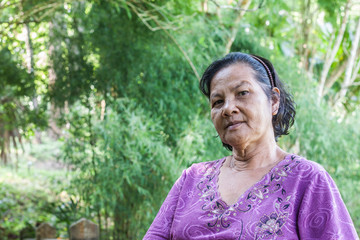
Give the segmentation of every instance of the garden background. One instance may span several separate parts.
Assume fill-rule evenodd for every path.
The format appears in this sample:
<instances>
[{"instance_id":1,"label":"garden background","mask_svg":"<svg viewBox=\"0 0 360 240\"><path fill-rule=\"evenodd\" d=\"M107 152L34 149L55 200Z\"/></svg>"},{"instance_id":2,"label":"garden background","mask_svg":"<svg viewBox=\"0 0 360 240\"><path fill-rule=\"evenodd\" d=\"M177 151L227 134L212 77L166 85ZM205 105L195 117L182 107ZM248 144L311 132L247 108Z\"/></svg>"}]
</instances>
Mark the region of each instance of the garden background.
<instances>
[{"instance_id":1,"label":"garden background","mask_svg":"<svg viewBox=\"0 0 360 240\"><path fill-rule=\"evenodd\" d=\"M199 77L209 63L231 51L241 51L264 56L272 61L280 76L288 84L297 104L297 117L289 135L281 138L278 144L286 150L306 157L323 165L332 176L337 184L357 229L360 234L360 113L360 0L307 0L297 1L275 0L54 0L0 0L0 148L1 154L0 177L0 239L18 239L20 230L27 226L35 226L42 222L48 222L57 227L59 237L67 238L69 225L83 216L99 224L102 239L141 239L152 221L168 191L183 169L195 162L215 160L229 153L223 148L210 120L208 99L201 95L198 86Z\"/></svg>"}]
</instances>

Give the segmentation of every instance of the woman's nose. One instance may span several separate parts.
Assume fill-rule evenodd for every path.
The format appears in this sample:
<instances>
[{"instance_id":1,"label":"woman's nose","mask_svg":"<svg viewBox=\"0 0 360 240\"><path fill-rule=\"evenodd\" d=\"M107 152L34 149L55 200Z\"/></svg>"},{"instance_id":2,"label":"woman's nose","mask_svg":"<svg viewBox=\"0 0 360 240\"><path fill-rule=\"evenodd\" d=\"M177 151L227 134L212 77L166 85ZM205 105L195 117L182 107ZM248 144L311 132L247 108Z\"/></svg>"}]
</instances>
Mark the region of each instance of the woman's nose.
<instances>
[{"instance_id":1,"label":"woman's nose","mask_svg":"<svg viewBox=\"0 0 360 240\"><path fill-rule=\"evenodd\" d=\"M227 117L240 112L239 111L239 110L237 106L235 101L231 99L227 100L226 99L224 106L223 104L223 108L222 115L225 117Z\"/></svg>"}]
</instances>

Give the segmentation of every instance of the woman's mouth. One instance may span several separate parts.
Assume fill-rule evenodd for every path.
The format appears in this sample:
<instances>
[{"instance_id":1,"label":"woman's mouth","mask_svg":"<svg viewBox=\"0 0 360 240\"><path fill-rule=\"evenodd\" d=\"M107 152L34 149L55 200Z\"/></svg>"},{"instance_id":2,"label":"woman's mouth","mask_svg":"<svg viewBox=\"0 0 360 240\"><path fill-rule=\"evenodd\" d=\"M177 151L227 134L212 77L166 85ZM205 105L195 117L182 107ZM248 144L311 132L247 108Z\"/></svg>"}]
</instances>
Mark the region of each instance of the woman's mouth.
<instances>
[{"instance_id":1,"label":"woman's mouth","mask_svg":"<svg viewBox=\"0 0 360 240\"><path fill-rule=\"evenodd\" d=\"M240 126L243 122L241 121L233 121L235 122L230 122L226 127L226 129L231 130L235 129Z\"/></svg>"}]
</instances>

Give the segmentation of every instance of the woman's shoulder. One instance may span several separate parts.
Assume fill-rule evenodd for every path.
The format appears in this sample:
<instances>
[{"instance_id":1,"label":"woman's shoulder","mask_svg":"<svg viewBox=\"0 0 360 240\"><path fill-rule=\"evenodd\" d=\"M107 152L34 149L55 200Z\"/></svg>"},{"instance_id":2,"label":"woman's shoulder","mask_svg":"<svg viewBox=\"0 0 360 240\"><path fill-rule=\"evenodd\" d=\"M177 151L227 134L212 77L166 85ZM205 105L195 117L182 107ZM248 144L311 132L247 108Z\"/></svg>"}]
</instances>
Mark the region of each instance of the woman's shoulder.
<instances>
[{"instance_id":1,"label":"woman's shoulder","mask_svg":"<svg viewBox=\"0 0 360 240\"><path fill-rule=\"evenodd\" d=\"M294 154L289 154L289 157L294 161L298 161L299 164L304 166L308 166L312 168L317 171L326 171L324 167L319 163L315 161L311 160L308 159L302 156Z\"/></svg>"},{"instance_id":2,"label":"woman's shoulder","mask_svg":"<svg viewBox=\"0 0 360 240\"><path fill-rule=\"evenodd\" d=\"M286 157L289 165L293 165L291 167L291 172L295 175L300 178L312 180L316 177L317 178L326 178L330 177L330 176L323 166L319 163L308 159L302 156L300 156L295 154L291 154Z\"/></svg>"},{"instance_id":3,"label":"woman's shoulder","mask_svg":"<svg viewBox=\"0 0 360 240\"><path fill-rule=\"evenodd\" d=\"M217 172L221 166L224 161L226 157L223 157L223 158L211 161L204 162L194 163L189 167L186 170L186 175L201 176L218 173Z\"/></svg>"},{"instance_id":4,"label":"woman's shoulder","mask_svg":"<svg viewBox=\"0 0 360 240\"><path fill-rule=\"evenodd\" d=\"M213 167L219 165L221 165L225 159L227 157L225 157L215 160L202 162L194 163L188 168L193 168L202 167L206 168Z\"/></svg>"},{"instance_id":5,"label":"woman's shoulder","mask_svg":"<svg viewBox=\"0 0 360 240\"><path fill-rule=\"evenodd\" d=\"M326 171L323 166L319 163L315 161L311 160L308 159L302 156L294 154L289 154L287 158L289 158L293 161L297 162L300 166L304 167L308 167L315 171Z\"/></svg>"}]
</instances>

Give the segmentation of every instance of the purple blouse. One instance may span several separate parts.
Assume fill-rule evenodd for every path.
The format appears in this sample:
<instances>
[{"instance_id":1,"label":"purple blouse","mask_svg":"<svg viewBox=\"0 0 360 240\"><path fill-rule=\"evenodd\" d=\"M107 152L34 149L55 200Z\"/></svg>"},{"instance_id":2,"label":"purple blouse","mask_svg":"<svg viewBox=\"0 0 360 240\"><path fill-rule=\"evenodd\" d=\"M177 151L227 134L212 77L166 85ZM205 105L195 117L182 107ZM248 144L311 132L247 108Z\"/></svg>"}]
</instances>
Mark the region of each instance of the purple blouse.
<instances>
[{"instance_id":1,"label":"purple blouse","mask_svg":"<svg viewBox=\"0 0 360 240\"><path fill-rule=\"evenodd\" d=\"M342 239L346 240L359 239L349 214L338 190L333 180L327 172L318 164L295 155L288 155L258 182L241 195L239 199L234 205L228 206L221 198L217 188L219 170L226 158L215 161L194 164L182 173L181 177L175 183L164 202L144 238L152 240L161 239L282 239Z\"/></svg>"}]
</instances>

